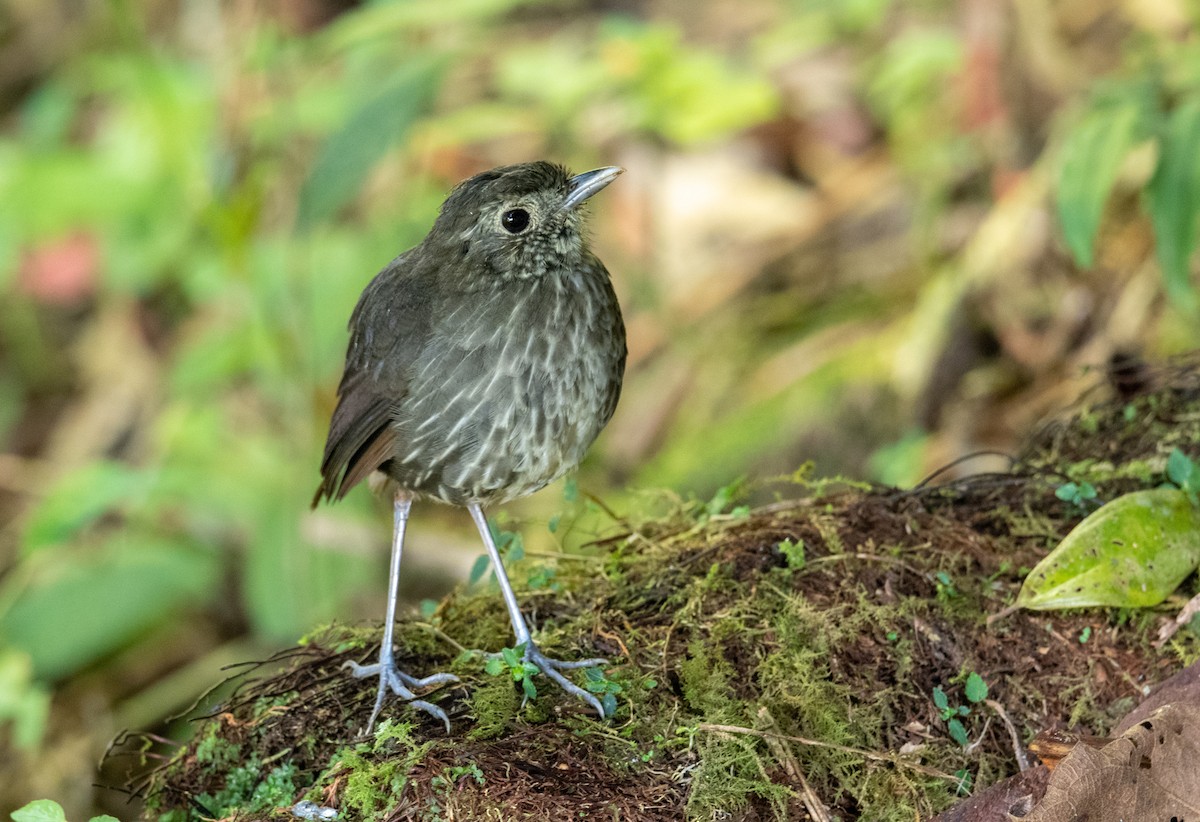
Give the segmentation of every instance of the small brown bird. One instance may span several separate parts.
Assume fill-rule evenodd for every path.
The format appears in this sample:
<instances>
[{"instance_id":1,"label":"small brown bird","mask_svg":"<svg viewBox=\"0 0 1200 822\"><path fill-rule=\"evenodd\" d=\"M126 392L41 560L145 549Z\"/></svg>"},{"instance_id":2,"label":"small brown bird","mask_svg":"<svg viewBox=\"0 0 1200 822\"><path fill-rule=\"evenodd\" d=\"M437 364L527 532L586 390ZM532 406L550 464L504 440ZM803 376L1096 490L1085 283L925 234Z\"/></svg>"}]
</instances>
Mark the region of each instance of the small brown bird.
<instances>
[{"instance_id":1,"label":"small brown bird","mask_svg":"<svg viewBox=\"0 0 1200 822\"><path fill-rule=\"evenodd\" d=\"M567 662L547 658L532 641L482 509L532 493L574 468L612 415L619 398L626 356L624 324L606 268L586 245L580 205L623 172L610 166L572 176L560 165L536 162L497 168L467 179L450 193L426 239L390 262L365 289L349 321L350 341L321 467L322 481L312 502L336 501L374 470L395 482L394 527L386 622L378 665L352 665L354 677L379 676L379 690L367 730L374 726L388 690L449 725L443 709L417 697L416 689L458 681L446 672L417 679L395 667L393 625L405 528L413 498L426 497L468 508L488 552L524 659L569 692L588 702L603 717L603 705L561 672L605 663L601 659Z\"/></svg>"}]
</instances>

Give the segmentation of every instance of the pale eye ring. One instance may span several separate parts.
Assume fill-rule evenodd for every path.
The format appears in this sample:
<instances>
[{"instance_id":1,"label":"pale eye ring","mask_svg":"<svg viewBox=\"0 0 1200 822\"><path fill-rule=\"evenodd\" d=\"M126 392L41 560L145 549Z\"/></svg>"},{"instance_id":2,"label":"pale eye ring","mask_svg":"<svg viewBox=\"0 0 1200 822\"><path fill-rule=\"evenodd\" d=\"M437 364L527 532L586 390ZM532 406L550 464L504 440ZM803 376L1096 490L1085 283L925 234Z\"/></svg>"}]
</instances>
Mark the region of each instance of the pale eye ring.
<instances>
[{"instance_id":1,"label":"pale eye ring","mask_svg":"<svg viewBox=\"0 0 1200 822\"><path fill-rule=\"evenodd\" d=\"M503 228L510 233L514 234L518 234L524 231L530 225L530 216L527 210L520 208L516 208L505 211L501 216L500 221Z\"/></svg>"}]
</instances>

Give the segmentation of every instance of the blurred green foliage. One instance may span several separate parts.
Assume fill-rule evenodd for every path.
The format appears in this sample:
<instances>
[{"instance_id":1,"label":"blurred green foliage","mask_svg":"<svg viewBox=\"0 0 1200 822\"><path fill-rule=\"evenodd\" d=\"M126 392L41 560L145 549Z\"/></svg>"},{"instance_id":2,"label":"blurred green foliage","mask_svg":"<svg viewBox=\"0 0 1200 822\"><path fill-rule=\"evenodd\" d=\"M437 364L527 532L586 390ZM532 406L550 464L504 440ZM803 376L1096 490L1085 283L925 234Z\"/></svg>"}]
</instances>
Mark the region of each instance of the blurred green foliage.
<instances>
[{"instance_id":1,"label":"blurred green foliage","mask_svg":"<svg viewBox=\"0 0 1200 822\"><path fill-rule=\"evenodd\" d=\"M1200 46L1193 38L1179 42L1160 38L1138 37L1136 54L1116 76L1098 82L1074 124L1066 131L1061 148L1062 159L1058 179L1058 211L1066 242L1080 265L1089 267L1094 264L1095 244L1108 201L1123 165L1138 146L1149 145L1155 157L1153 175L1140 183L1154 231L1156 252L1167 294L1179 309L1192 317L1200 316L1200 297L1192 277L1191 260L1197 244L1196 226L1200 213Z\"/></svg>"}]
</instances>

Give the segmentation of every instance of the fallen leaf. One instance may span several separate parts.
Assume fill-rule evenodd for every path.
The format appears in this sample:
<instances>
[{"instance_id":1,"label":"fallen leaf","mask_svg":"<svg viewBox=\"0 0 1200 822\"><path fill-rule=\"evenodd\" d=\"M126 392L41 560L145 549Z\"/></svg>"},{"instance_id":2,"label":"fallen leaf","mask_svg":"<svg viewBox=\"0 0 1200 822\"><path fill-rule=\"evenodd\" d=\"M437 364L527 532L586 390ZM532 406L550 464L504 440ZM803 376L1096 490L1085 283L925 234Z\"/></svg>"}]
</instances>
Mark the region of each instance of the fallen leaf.
<instances>
[{"instance_id":1,"label":"fallen leaf","mask_svg":"<svg viewBox=\"0 0 1200 822\"><path fill-rule=\"evenodd\" d=\"M1027 822L1057 822L1074 819L1086 819L1090 822L1118 822L1122 820L1146 820L1193 819L1200 816L1200 768L1195 767L1200 754L1200 706L1192 703L1177 703L1165 706L1102 748L1079 744L1063 759L1051 776L1044 799L1023 819Z\"/></svg>"},{"instance_id":2,"label":"fallen leaf","mask_svg":"<svg viewBox=\"0 0 1200 822\"><path fill-rule=\"evenodd\" d=\"M1179 489L1167 488L1128 493L1099 508L1071 531L1028 575L1016 600L1017 606L1038 610L1093 606L1146 607L1160 603L1200 564L1200 512Z\"/></svg>"}]
</instances>

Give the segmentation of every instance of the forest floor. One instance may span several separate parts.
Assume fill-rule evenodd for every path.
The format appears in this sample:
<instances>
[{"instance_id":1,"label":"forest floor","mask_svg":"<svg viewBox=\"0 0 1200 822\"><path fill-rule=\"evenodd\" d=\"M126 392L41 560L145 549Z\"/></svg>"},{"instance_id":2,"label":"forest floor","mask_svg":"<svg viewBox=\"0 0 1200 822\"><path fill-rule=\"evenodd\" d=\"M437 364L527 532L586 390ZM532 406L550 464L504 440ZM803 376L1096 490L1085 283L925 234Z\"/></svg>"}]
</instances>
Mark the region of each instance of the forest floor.
<instances>
[{"instance_id":1,"label":"forest floor","mask_svg":"<svg viewBox=\"0 0 1200 822\"><path fill-rule=\"evenodd\" d=\"M1055 491L1067 481L1092 483L1101 501L1159 484L1169 450L1200 441L1200 368L1195 358L1138 378L1119 399L1082 408L1037 433L1008 471L904 490L798 476L778 486L779 500L750 510L725 495L711 503L680 503L672 515L650 521L622 520L620 533L568 556L528 558L515 566L514 583L545 651L564 659L605 656L610 664L575 676L617 709L607 722L538 675L535 700L523 701L521 671L488 675L483 657L460 649L500 650L512 639L496 586L452 593L431 613L401 619L397 626L399 663L415 676L451 669L462 682L426 696L448 712L451 728L394 700L387 704L373 738L359 738L374 699L375 682L348 678L342 664L374 660L380 628L331 627L244 674L234 692L199 718L193 741L177 749L151 748L163 760L131 786L147 798L147 819L290 819L297 800L337 809L342 819L807 819L819 805L837 819L910 820L942 812L965 796L1018 772L1022 746L1041 730L1070 728L1105 735L1152 689L1200 656L1200 638L1186 629L1160 648L1152 644L1157 628L1184 597L1143 610L1005 611L1033 566L1095 507L1059 499ZM148 739L133 735L112 754L136 752Z\"/></svg>"}]
</instances>

